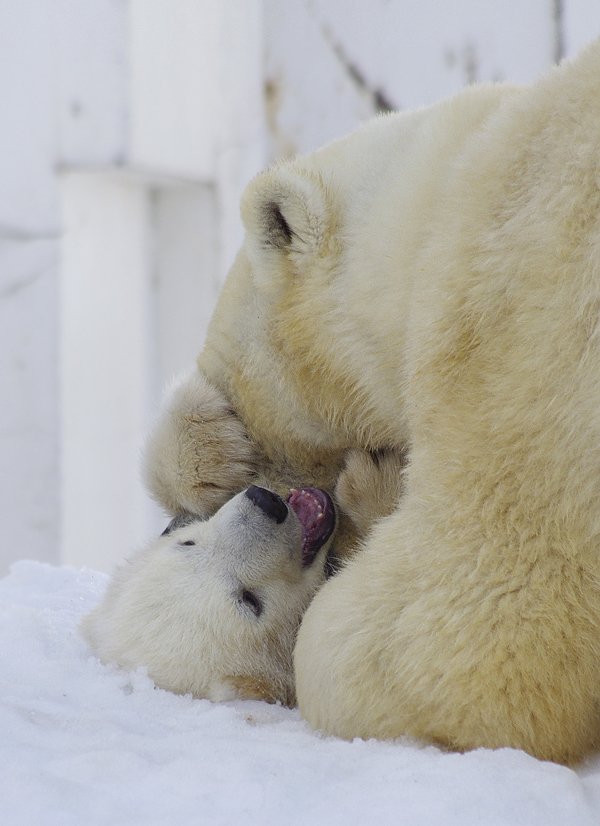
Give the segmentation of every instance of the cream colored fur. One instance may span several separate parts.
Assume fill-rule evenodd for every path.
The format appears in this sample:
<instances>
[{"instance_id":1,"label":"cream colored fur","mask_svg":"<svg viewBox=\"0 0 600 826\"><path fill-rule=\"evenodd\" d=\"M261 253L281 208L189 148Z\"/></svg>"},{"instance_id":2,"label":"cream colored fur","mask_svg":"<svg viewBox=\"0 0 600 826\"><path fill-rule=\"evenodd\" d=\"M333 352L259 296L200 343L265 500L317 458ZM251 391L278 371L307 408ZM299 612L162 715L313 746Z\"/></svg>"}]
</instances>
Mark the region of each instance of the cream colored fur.
<instances>
[{"instance_id":1,"label":"cream colored fur","mask_svg":"<svg viewBox=\"0 0 600 826\"><path fill-rule=\"evenodd\" d=\"M374 519L381 514L390 512L392 503L386 508L376 491L377 485L372 485L373 497L362 500L360 511L352 519L343 509L345 496L350 507L354 507L353 492L360 483L356 478L358 472L364 478L364 466L371 466L370 473L378 473L369 454L361 462L356 455L354 462L342 450L307 450L292 443L279 448L273 443L262 441L259 433L252 439L223 391L196 369L174 382L168 391L146 446L143 461L143 473L148 490L169 515L188 513L206 519L231 497L252 483L265 486L285 497L292 487L318 487L328 490L338 505L336 531L329 551L334 558L344 558L350 555ZM346 480L340 499L336 495L336 484L340 478ZM382 469L399 460L391 458L382 463ZM398 484L388 479L387 484Z\"/></svg>"},{"instance_id":2,"label":"cream colored fur","mask_svg":"<svg viewBox=\"0 0 600 826\"><path fill-rule=\"evenodd\" d=\"M414 112L382 117L312 155L282 165L256 178L241 203L248 236L225 286L198 363L200 373L229 401L254 448L271 462L297 470L303 478L322 473L355 513L355 524L369 528L359 494L368 453L410 457L395 486L376 473L363 491L390 514L376 522L361 551L317 594L302 623L295 654L298 701L303 714L313 726L346 738L414 736L456 749L513 746L541 758L573 763L598 747L600 736L600 41L529 87L493 85L471 87L448 101Z\"/></svg>"},{"instance_id":3,"label":"cream colored fur","mask_svg":"<svg viewBox=\"0 0 600 826\"><path fill-rule=\"evenodd\" d=\"M324 578L325 545L309 567L302 566L300 525L291 510L280 525L270 518L242 493L232 499L207 521L196 520L160 537L117 570L100 605L84 618L80 627L91 648L105 662L114 662L130 670L143 666L159 687L217 701L239 698L264 699L289 705L295 704L292 655L297 629L303 613Z\"/></svg>"},{"instance_id":4,"label":"cream colored fur","mask_svg":"<svg viewBox=\"0 0 600 826\"><path fill-rule=\"evenodd\" d=\"M192 375L174 385L168 394L144 456L144 473L147 486L168 512L174 515L184 510L206 519L236 493L248 485L256 474L257 453L249 441L244 428L225 397L203 376L196 371Z\"/></svg>"},{"instance_id":5,"label":"cream colored fur","mask_svg":"<svg viewBox=\"0 0 600 826\"><path fill-rule=\"evenodd\" d=\"M350 450L347 455L344 468L337 480L335 491L336 499L342 509L349 517L359 536L364 537L368 534L374 522L392 513L398 505L403 492L403 474L407 460L405 451L382 451L373 453L357 450Z\"/></svg>"}]
</instances>

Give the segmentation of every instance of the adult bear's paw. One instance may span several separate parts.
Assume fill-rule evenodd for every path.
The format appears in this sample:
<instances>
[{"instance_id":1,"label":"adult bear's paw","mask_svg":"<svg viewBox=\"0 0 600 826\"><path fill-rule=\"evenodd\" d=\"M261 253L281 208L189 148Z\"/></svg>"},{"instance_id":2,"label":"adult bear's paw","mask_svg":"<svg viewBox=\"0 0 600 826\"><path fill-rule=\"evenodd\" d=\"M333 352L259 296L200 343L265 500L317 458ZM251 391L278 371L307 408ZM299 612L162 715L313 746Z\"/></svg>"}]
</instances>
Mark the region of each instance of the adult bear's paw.
<instances>
[{"instance_id":1,"label":"adult bear's paw","mask_svg":"<svg viewBox=\"0 0 600 826\"><path fill-rule=\"evenodd\" d=\"M366 535L376 520L393 513L403 492L403 473L406 463L406 455L404 451L396 450L387 450L371 452L356 449L348 452L344 468L341 473L335 489L335 498L341 508L349 517L360 535Z\"/></svg>"},{"instance_id":2,"label":"adult bear's paw","mask_svg":"<svg viewBox=\"0 0 600 826\"><path fill-rule=\"evenodd\" d=\"M206 518L210 516L229 499L252 482L256 474L257 453L249 438L243 425L223 394L196 369L170 390L157 421L146 445L143 464L144 482L155 500L173 515L184 510Z\"/></svg>"}]
</instances>

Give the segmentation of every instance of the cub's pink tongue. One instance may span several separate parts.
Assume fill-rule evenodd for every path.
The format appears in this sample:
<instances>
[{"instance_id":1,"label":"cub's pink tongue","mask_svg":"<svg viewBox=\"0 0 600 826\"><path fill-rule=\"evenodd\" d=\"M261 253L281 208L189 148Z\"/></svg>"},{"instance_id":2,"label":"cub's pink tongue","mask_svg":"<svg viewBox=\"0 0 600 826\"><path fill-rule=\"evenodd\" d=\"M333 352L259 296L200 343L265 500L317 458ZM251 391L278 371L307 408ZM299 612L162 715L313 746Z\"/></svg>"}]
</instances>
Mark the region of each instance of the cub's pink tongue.
<instances>
[{"instance_id":1,"label":"cub's pink tongue","mask_svg":"<svg viewBox=\"0 0 600 826\"><path fill-rule=\"evenodd\" d=\"M335 526L335 509L329 496L325 491L315 488L303 488L298 490L292 489L286 501L294 512L302 527L302 549L303 565L308 566L314 559L318 551L332 534Z\"/></svg>"}]
</instances>

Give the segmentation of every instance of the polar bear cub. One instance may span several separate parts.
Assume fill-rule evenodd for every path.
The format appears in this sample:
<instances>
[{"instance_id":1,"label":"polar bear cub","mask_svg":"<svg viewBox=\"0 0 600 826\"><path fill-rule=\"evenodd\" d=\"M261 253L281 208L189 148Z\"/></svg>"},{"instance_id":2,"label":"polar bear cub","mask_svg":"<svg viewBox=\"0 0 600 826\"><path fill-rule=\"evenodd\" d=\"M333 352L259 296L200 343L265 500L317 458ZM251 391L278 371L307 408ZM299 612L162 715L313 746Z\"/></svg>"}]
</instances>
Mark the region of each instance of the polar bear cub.
<instances>
[{"instance_id":1,"label":"polar bear cub","mask_svg":"<svg viewBox=\"0 0 600 826\"><path fill-rule=\"evenodd\" d=\"M229 501L211 518L203 522L187 514L175 517L163 535L117 570L100 605L82 620L81 633L100 659L132 670L143 665L158 686L177 692L218 701L240 698L262 699L291 706L296 703L291 654L302 615L325 577L326 554L335 525L335 511L329 496L323 490L308 488L292 491L286 500L264 488L252 486Z\"/></svg>"}]
</instances>

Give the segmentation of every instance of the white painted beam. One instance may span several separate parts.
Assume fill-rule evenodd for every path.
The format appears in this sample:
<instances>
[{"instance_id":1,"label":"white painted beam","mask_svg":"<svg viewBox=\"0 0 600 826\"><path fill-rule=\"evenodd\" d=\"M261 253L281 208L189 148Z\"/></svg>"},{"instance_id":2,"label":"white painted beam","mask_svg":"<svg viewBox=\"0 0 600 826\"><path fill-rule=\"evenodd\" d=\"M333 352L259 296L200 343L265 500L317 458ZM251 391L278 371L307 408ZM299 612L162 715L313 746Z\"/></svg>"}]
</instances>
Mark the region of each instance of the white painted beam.
<instances>
[{"instance_id":1,"label":"white painted beam","mask_svg":"<svg viewBox=\"0 0 600 826\"><path fill-rule=\"evenodd\" d=\"M62 529L61 534L61 561L104 570L147 538L150 532L151 507L139 478L139 456L149 408L150 366L148 362L150 289L149 284L149 199L145 187L105 176L79 173L64 173L61 180L63 237L61 242L60 327Z\"/></svg>"}]
</instances>

